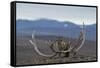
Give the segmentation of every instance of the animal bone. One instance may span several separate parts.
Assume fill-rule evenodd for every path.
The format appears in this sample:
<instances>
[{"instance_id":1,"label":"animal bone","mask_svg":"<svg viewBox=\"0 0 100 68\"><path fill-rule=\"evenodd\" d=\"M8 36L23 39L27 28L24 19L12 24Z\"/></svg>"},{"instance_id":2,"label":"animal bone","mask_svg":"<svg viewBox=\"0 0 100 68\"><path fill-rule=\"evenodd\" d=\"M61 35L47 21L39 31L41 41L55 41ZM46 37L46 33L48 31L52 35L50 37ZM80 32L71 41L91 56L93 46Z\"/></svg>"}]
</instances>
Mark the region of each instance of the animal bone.
<instances>
[{"instance_id":1,"label":"animal bone","mask_svg":"<svg viewBox=\"0 0 100 68\"><path fill-rule=\"evenodd\" d=\"M69 44L72 45L76 45L73 47L69 47L69 49L64 51L57 50L53 49L53 47L56 47L53 45L52 44L52 49L56 52L64 53L71 52L77 52L83 45L85 41L85 34L84 25L84 21L83 24L82 31L80 33L79 39L78 39L76 44Z\"/></svg>"},{"instance_id":2,"label":"animal bone","mask_svg":"<svg viewBox=\"0 0 100 68\"><path fill-rule=\"evenodd\" d=\"M40 51L37 46L35 42L35 38L33 34L32 33L32 38L34 41L34 42L31 40L28 41L34 46L34 50L41 56L48 57L52 57L56 55L55 51L52 55L47 55L41 52Z\"/></svg>"},{"instance_id":3,"label":"animal bone","mask_svg":"<svg viewBox=\"0 0 100 68\"><path fill-rule=\"evenodd\" d=\"M34 35L35 33L32 34L32 40L29 40L30 43L34 46L35 51L41 56L44 56L44 57L52 57L57 55L57 53L77 52L83 45L85 41L85 30L84 30L84 23L83 23L82 31L80 32L80 35L79 38L76 44L71 44L71 45L76 45L72 47L69 47L69 49L68 50L60 51L60 50L58 50L58 49L56 50L54 49L55 46L54 45L50 46L51 49L54 53L52 55L46 55L46 54L44 54L44 53L40 52L40 50L38 48L36 44L35 36ZM34 40L32 41L32 40ZM35 41L33 42L33 41ZM55 42L54 43L55 43ZM58 47L57 48L58 48Z\"/></svg>"}]
</instances>

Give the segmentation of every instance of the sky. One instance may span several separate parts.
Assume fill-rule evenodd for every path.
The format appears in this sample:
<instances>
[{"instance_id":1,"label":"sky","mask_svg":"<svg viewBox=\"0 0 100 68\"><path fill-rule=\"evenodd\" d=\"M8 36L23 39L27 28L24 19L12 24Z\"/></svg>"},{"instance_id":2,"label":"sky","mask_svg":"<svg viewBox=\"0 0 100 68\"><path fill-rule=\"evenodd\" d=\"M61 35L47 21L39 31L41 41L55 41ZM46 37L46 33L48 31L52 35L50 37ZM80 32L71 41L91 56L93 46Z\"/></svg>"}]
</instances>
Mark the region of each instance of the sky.
<instances>
[{"instance_id":1,"label":"sky","mask_svg":"<svg viewBox=\"0 0 100 68\"><path fill-rule=\"evenodd\" d=\"M43 18L48 19L53 19L59 21L70 21L74 23L79 25L83 24L84 21L84 24L88 25L95 24L96 22L96 8L94 7L86 7L72 6L68 6L54 5L37 4L22 3L17 3L16 6L16 16L17 20L19 19L34 20L41 19L41 18L45 19Z\"/></svg>"}]
</instances>

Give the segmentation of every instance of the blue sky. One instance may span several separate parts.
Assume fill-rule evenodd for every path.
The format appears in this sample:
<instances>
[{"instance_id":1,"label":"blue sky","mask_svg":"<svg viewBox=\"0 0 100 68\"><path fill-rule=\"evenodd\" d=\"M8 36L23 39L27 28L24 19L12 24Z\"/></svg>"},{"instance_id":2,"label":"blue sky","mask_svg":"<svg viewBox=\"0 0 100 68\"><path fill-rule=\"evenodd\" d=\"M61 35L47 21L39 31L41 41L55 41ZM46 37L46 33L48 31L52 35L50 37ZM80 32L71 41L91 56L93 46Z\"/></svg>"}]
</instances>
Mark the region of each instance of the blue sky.
<instances>
[{"instance_id":1,"label":"blue sky","mask_svg":"<svg viewBox=\"0 0 100 68\"><path fill-rule=\"evenodd\" d=\"M17 3L17 12L16 16L18 16L15 18L19 19L23 19L34 20L42 18L53 19L60 21L71 21L75 23L76 24L81 25L83 22L83 20L85 24L88 25L96 23L96 8L94 7L84 7L70 6L64 6L54 5L50 5L36 4L21 3Z\"/></svg>"}]
</instances>

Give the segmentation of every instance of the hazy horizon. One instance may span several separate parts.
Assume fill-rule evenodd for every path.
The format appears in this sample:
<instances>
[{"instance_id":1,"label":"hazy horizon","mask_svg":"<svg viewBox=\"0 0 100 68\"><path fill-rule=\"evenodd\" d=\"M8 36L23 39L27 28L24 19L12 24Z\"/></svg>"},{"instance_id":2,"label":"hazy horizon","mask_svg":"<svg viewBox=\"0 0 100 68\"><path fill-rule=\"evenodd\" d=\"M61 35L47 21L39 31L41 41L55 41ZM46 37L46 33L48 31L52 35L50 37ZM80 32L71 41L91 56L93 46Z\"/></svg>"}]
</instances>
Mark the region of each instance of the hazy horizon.
<instances>
[{"instance_id":1,"label":"hazy horizon","mask_svg":"<svg viewBox=\"0 0 100 68\"><path fill-rule=\"evenodd\" d=\"M42 18L38 19L32 19L34 20L30 19L18 19L15 21L22 20L32 21L45 20L53 20L55 19L51 19ZM70 22L76 25L84 25L82 24L78 24L77 24L72 21L60 21L56 20L54 21L57 21L61 23L64 22ZM84 24L85 25L93 25L97 23L93 23L91 24ZM85 21L81 22L83 23ZM68 23L66 23L66 24L67 24Z\"/></svg>"},{"instance_id":2,"label":"hazy horizon","mask_svg":"<svg viewBox=\"0 0 100 68\"><path fill-rule=\"evenodd\" d=\"M82 25L84 21L84 24L88 25L95 24L96 24L96 8L94 7L85 7L71 6L52 5L37 4L18 3L17 4L16 8L17 7L16 17L17 21L19 19L30 20L45 19L50 19L59 21L63 22L64 21L70 21L74 23L75 24Z\"/></svg>"}]
</instances>

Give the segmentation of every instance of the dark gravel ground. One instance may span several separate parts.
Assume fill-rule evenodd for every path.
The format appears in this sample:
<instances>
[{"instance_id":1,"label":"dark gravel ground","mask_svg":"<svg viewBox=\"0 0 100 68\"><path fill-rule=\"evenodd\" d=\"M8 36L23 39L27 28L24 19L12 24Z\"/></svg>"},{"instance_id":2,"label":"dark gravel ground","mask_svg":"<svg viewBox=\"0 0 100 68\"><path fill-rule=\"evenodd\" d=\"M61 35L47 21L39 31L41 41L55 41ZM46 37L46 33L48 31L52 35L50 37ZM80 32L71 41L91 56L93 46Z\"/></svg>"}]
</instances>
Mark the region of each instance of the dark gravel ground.
<instances>
[{"instance_id":1,"label":"dark gravel ground","mask_svg":"<svg viewBox=\"0 0 100 68\"><path fill-rule=\"evenodd\" d=\"M32 44L29 43L29 40L32 38L30 37L17 37L16 44L16 55L17 53L16 57L17 55L16 59L17 65L22 65L37 64L44 64L57 63L61 63L76 62L89 61L93 61L97 60L96 57L96 42L94 41L88 41L86 40L84 45L83 46L79 51L77 55L73 57L57 57L57 56L53 58L49 58L43 57L37 54L34 49ZM37 38L36 41L37 41L37 45L41 52L45 53L46 54L51 54L53 53L50 49L49 47L50 41L48 45L47 42L48 44L48 40L41 39ZM75 39L68 39L71 40L73 42L75 42Z\"/></svg>"}]
</instances>

